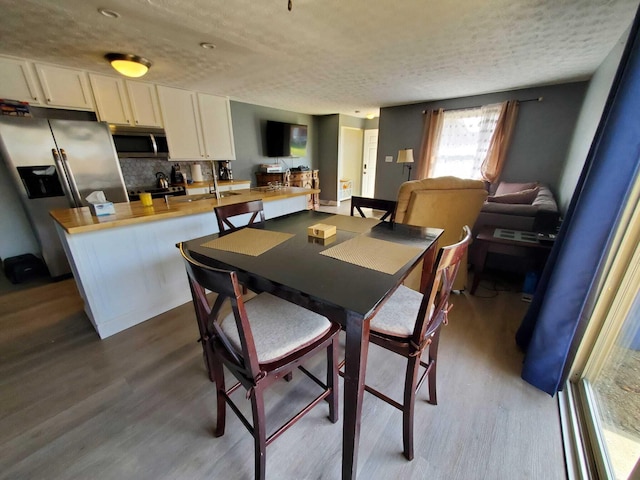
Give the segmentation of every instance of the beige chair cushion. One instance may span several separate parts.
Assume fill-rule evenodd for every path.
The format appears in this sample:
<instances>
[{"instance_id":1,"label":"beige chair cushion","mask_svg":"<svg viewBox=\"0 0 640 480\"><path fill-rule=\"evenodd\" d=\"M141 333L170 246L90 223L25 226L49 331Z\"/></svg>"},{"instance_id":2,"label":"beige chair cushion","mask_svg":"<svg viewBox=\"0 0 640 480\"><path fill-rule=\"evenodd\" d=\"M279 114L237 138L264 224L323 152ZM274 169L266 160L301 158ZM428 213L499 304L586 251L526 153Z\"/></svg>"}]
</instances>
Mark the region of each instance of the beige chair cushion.
<instances>
[{"instance_id":1,"label":"beige chair cushion","mask_svg":"<svg viewBox=\"0 0 640 480\"><path fill-rule=\"evenodd\" d=\"M263 293L244 303L253 335L259 362L265 363L277 360L308 345L326 333L330 328L331 324L327 318L311 311L267 293ZM221 321L221 328L228 337L232 345L241 352L240 340L234 317L231 312Z\"/></svg>"},{"instance_id":2,"label":"beige chair cushion","mask_svg":"<svg viewBox=\"0 0 640 480\"><path fill-rule=\"evenodd\" d=\"M403 338L407 338L412 335L423 296L418 292L402 285L401 285L387 301L376 315L371 320L370 327L372 331Z\"/></svg>"}]
</instances>

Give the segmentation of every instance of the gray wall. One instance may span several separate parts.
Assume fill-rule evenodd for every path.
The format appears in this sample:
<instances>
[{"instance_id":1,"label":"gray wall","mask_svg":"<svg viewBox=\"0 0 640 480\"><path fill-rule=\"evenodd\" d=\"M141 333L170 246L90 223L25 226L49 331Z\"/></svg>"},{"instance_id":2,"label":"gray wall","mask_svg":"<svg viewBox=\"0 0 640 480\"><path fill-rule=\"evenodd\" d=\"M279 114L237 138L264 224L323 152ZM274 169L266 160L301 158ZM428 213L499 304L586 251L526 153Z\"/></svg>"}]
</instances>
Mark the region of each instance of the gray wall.
<instances>
[{"instance_id":1,"label":"gray wall","mask_svg":"<svg viewBox=\"0 0 640 480\"><path fill-rule=\"evenodd\" d=\"M576 126L565 165L560 180L557 193L559 206L562 212L566 212L596 131L614 78L620 61L629 32L629 28L623 35L593 76L589 84Z\"/></svg>"},{"instance_id":2,"label":"gray wall","mask_svg":"<svg viewBox=\"0 0 640 480\"><path fill-rule=\"evenodd\" d=\"M338 187L337 183L338 171L338 146L340 119L340 115L336 114L316 117L318 129L318 140L317 144L319 176L320 176L320 186L321 190L320 199L324 202L336 200Z\"/></svg>"},{"instance_id":3,"label":"gray wall","mask_svg":"<svg viewBox=\"0 0 640 480\"><path fill-rule=\"evenodd\" d=\"M557 194L569 145L587 86L585 82L526 89L393 107L382 108L379 122L379 136L376 179L376 196L385 199L395 199L400 185L408 177L402 170L402 166L395 163L399 149L412 148L417 157L422 139L423 118L422 111L434 108L455 109L471 107L514 99L523 100L543 96L543 102L527 102L520 105L517 123L501 179L505 181L539 181L548 185ZM385 156L393 156L393 163L384 163Z\"/></svg>"},{"instance_id":4,"label":"gray wall","mask_svg":"<svg viewBox=\"0 0 640 480\"><path fill-rule=\"evenodd\" d=\"M266 107L232 101L230 103L236 155L236 161L230 162L233 170L234 179L245 180L250 180L253 186L257 185L255 175L261 163L280 163L287 168L303 165L313 168L318 168L316 157L317 156L316 123L313 116ZM290 123L303 124L308 126L308 144L306 157L295 158L285 157L278 159L264 156L266 120L272 120Z\"/></svg>"}]
</instances>

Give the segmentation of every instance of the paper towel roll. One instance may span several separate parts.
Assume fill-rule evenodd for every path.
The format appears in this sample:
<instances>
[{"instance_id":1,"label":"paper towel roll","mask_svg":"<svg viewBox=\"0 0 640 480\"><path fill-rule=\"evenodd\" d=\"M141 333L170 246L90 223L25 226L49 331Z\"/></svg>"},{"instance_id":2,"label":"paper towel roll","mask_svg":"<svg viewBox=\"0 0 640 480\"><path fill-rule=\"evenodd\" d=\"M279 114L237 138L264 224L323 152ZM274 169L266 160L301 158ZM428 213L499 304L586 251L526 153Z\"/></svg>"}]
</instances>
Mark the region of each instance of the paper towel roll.
<instances>
[{"instance_id":1,"label":"paper towel roll","mask_svg":"<svg viewBox=\"0 0 640 480\"><path fill-rule=\"evenodd\" d=\"M195 164L191 166L192 181L197 182L201 182L203 181L202 168L200 164Z\"/></svg>"}]
</instances>

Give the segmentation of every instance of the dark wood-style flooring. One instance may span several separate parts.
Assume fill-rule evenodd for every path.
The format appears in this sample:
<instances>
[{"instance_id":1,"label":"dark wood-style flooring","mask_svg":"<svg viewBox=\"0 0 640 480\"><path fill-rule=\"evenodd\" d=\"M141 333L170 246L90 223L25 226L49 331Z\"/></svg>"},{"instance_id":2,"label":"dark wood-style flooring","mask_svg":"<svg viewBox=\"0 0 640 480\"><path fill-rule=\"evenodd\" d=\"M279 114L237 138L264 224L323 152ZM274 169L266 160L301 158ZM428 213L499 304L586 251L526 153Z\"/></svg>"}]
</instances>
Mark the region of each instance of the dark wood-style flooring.
<instances>
[{"instance_id":1,"label":"dark wood-style flooring","mask_svg":"<svg viewBox=\"0 0 640 480\"><path fill-rule=\"evenodd\" d=\"M214 387L206 377L191 304L184 305L105 340L100 340L86 317L73 279L0 295L0 479L253 479L253 440L232 412L228 410L226 435L220 439L211 436L215 421ZM419 400L416 410L416 457L408 463L402 455L400 412L370 395L365 395L359 456L359 479L564 479L565 475L557 402L519 379L522 356L514 344L514 333L527 306L517 293L501 292L492 299L455 295L450 324L443 329L438 377L440 405L433 406ZM270 446L267 452L267 476L271 479L340 479L341 421L334 425L327 420L327 405L320 405ZM317 386L298 374L291 383L282 382L269 397L268 416L274 427L294 413L294 409L314 396ZM370 384L401 394L403 362L372 345L367 375ZM321 373L323 366L320 358L310 369ZM234 395L250 411L240 390Z\"/></svg>"}]
</instances>

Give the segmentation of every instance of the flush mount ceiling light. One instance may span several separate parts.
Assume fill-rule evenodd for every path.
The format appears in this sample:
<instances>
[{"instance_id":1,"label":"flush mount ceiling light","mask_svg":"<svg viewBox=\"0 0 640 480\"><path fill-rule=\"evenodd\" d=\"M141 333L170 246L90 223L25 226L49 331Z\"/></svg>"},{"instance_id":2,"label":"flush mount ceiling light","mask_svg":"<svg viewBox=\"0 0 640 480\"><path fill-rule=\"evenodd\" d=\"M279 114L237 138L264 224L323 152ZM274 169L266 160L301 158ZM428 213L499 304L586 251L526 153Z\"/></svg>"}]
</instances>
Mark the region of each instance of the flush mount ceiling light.
<instances>
[{"instance_id":1,"label":"flush mount ceiling light","mask_svg":"<svg viewBox=\"0 0 640 480\"><path fill-rule=\"evenodd\" d=\"M208 42L202 42L201 44L200 42L200 46L205 49L215 49L216 47L216 45L212 43Z\"/></svg>"},{"instance_id":2,"label":"flush mount ceiling light","mask_svg":"<svg viewBox=\"0 0 640 480\"><path fill-rule=\"evenodd\" d=\"M137 55L116 53L109 53L105 55L105 57L116 71L125 76L137 78L145 75L152 64L151 61Z\"/></svg>"}]
</instances>

